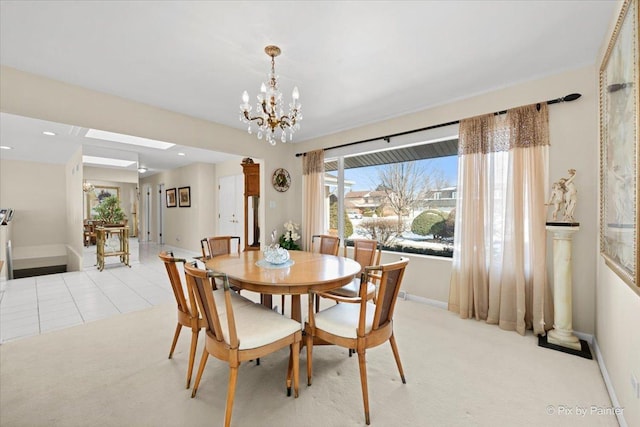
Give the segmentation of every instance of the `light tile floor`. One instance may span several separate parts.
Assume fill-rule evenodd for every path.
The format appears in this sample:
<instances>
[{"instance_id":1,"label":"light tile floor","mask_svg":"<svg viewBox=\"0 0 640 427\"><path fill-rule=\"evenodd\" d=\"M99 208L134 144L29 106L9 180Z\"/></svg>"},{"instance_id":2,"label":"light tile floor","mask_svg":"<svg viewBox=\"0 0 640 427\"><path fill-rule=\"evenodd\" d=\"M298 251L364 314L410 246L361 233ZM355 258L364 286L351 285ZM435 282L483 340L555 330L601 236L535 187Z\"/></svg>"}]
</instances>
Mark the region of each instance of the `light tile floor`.
<instances>
[{"instance_id":1,"label":"light tile floor","mask_svg":"<svg viewBox=\"0 0 640 427\"><path fill-rule=\"evenodd\" d=\"M163 249L174 251L175 256L190 259L201 254L150 243L138 245L137 240L131 239L131 268L125 266L115 257L107 258L105 269L99 272L95 266L95 246L84 249L84 271L71 272L4 281L0 290L0 343L40 334L124 313L146 308L173 300L173 295L165 268L157 255Z\"/></svg>"}]
</instances>

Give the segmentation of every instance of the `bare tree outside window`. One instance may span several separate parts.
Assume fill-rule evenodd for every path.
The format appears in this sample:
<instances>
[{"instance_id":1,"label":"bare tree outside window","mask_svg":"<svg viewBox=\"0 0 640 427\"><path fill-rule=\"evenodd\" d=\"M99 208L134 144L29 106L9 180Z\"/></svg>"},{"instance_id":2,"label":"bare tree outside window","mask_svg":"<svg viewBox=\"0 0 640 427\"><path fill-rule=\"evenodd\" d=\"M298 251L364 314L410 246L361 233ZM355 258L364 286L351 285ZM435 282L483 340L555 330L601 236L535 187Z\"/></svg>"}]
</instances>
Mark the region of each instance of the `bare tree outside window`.
<instances>
[{"instance_id":1,"label":"bare tree outside window","mask_svg":"<svg viewBox=\"0 0 640 427\"><path fill-rule=\"evenodd\" d=\"M387 202L393 211L397 216L397 233L403 232L405 228L403 218L406 215L414 208L425 185L425 177L428 176L424 168L415 161L389 164L377 168L378 176L380 182L379 189L387 194Z\"/></svg>"}]
</instances>

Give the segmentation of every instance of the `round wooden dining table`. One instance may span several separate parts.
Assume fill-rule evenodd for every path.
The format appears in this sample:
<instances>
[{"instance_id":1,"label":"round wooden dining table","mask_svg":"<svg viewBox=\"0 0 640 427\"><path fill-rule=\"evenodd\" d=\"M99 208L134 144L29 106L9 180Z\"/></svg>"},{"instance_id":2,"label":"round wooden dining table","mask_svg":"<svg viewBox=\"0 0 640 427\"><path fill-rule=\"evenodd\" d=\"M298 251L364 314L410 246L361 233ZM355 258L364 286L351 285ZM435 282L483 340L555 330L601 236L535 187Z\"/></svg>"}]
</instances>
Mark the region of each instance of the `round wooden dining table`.
<instances>
[{"instance_id":1,"label":"round wooden dining table","mask_svg":"<svg viewBox=\"0 0 640 427\"><path fill-rule=\"evenodd\" d=\"M217 256L207 260L205 265L209 269L227 274L230 284L240 288L260 293L266 297L266 305L271 306L270 296L275 294L292 296L291 318L300 322L302 321L300 295L307 294L311 291L325 291L338 288L351 282L361 269L360 264L351 259L343 257L302 251L290 251L290 259L287 263L280 265L274 265L266 262L261 251L247 251L239 253Z\"/></svg>"}]
</instances>

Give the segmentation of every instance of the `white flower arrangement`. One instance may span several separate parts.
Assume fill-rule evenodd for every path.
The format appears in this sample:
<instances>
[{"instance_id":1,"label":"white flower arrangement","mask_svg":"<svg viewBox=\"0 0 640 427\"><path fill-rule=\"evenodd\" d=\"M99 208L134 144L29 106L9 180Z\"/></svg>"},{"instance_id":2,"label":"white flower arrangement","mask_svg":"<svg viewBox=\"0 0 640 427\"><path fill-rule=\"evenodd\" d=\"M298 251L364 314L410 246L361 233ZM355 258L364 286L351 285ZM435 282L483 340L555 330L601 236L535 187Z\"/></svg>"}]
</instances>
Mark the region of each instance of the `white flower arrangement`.
<instances>
[{"instance_id":1,"label":"white flower arrangement","mask_svg":"<svg viewBox=\"0 0 640 427\"><path fill-rule=\"evenodd\" d=\"M284 223L285 233L280 237L279 242L280 247L290 250L299 250L300 246L296 243L301 237L298 231L300 228L299 224L296 224L290 220Z\"/></svg>"}]
</instances>

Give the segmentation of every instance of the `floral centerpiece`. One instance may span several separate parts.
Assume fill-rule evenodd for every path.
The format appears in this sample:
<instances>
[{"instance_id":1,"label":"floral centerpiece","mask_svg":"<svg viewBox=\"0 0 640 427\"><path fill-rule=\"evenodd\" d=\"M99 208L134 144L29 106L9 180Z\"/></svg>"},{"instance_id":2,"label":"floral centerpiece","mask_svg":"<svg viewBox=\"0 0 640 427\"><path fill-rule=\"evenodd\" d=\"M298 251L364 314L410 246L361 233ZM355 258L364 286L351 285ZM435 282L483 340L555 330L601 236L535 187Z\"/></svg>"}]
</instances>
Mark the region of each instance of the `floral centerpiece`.
<instances>
[{"instance_id":1,"label":"floral centerpiece","mask_svg":"<svg viewBox=\"0 0 640 427\"><path fill-rule=\"evenodd\" d=\"M299 250L301 249L297 242L301 236L297 233L300 228L299 224L294 223L290 220L284 224L285 231L284 234L280 236L279 243L280 247L284 248L288 250Z\"/></svg>"}]
</instances>

